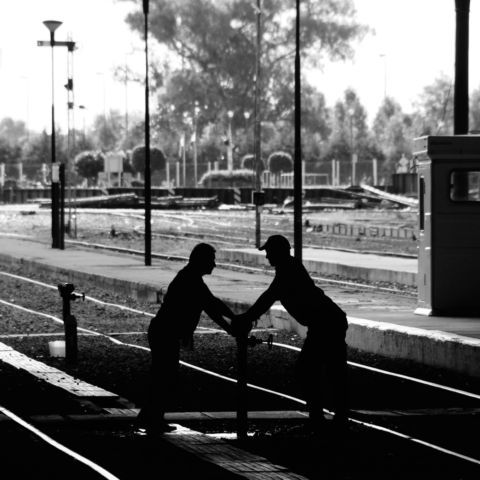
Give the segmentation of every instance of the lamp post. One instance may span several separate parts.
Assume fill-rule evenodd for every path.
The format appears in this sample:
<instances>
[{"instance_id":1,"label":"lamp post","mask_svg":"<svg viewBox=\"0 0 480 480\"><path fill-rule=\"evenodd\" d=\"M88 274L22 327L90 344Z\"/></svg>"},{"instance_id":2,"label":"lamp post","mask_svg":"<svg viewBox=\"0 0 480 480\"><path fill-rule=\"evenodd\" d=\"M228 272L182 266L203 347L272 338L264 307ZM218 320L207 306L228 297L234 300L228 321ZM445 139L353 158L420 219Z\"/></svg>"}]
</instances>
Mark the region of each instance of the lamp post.
<instances>
[{"instance_id":1,"label":"lamp post","mask_svg":"<svg viewBox=\"0 0 480 480\"><path fill-rule=\"evenodd\" d=\"M196 101L195 103L192 126L193 130L192 136L193 144L193 151L194 173L194 186L196 189L198 182L198 178L197 155L197 120L201 110Z\"/></svg>"},{"instance_id":2,"label":"lamp post","mask_svg":"<svg viewBox=\"0 0 480 480\"><path fill-rule=\"evenodd\" d=\"M255 183L254 200L255 208L255 244L258 249L261 245L261 213L263 202L263 198L261 192L261 180L260 176L261 172L261 96L262 89L261 84L261 49L262 27L262 7L261 0L257 0L256 9L256 27L257 32L256 45L255 74L255 91L254 114L254 151Z\"/></svg>"},{"instance_id":3,"label":"lamp post","mask_svg":"<svg viewBox=\"0 0 480 480\"><path fill-rule=\"evenodd\" d=\"M295 135L294 178L294 255L297 260L302 261L302 161L301 138L301 78L300 71L301 67L300 62L300 0L296 0L296 37L295 60L295 128L294 127Z\"/></svg>"},{"instance_id":4,"label":"lamp post","mask_svg":"<svg viewBox=\"0 0 480 480\"><path fill-rule=\"evenodd\" d=\"M233 161L232 128L232 119L234 115L234 112L230 109L227 113L227 115L229 120L228 124L227 141L227 169L230 173L233 169Z\"/></svg>"},{"instance_id":5,"label":"lamp post","mask_svg":"<svg viewBox=\"0 0 480 480\"><path fill-rule=\"evenodd\" d=\"M144 198L145 210L145 266L151 266L151 183L150 160L150 127L149 123L150 119L149 110L149 94L148 61L148 24L149 0L143 0L144 26L145 56L145 173Z\"/></svg>"},{"instance_id":6,"label":"lamp post","mask_svg":"<svg viewBox=\"0 0 480 480\"><path fill-rule=\"evenodd\" d=\"M384 100L386 99L387 95L387 55L384 53L380 54L380 56L383 60L384 72Z\"/></svg>"},{"instance_id":7,"label":"lamp post","mask_svg":"<svg viewBox=\"0 0 480 480\"><path fill-rule=\"evenodd\" d=\"M185 189L187 185L186 166L186 151L187 133L188 125L191 120L189 116L188 112L183 112L182 116L183 120L182 126L183 130L181 140L180 142L182 158L182 170L183 182L183 186Z\"/></svg>"},{"instance_id":8,"label":"lamp post","mask_svg":"<svg viewBox=\"0 0 480 480\"><path fill-rule=\"evenodd\" d=\"M82 118L83 126L82 124L83 130L83 141L85 145L86 139L86 127L85 114L86 106L84 105L79 105L78 107L81 111L82 109Z\"/></svg>"},{"instance_id":9,"label":"lamp post","mask_svg":"<svg viewBox=\"0 0 480 480\"><path fill-rule=\"evenodd\" d=\"M52 20L47 20L42 23L46 26L50 33L51 59L52 86L51 95L51 165L51 217L52 239L52 248L60 248L61 244L60 237L61 233L59 230L59 173L58 165L56 163L56 153L55 148L56 144L55 137L55 118L54 95L54 59L55 31L63 22Z\"/></svg>"},{"instance_id":10,"label":"lamp post","mask_svg":"<svg viewBox=\"0 0 480 480\"><path fill-rule=\"evenodd\" d=\"M354 152L354 148L353 125L353 119L355 111L353 107L348 110L349 119L350 135L350 141L351 163L351 186L355 185L356 181L355 176L356 178L356 155Z\"/></svg>"}]
</instances>

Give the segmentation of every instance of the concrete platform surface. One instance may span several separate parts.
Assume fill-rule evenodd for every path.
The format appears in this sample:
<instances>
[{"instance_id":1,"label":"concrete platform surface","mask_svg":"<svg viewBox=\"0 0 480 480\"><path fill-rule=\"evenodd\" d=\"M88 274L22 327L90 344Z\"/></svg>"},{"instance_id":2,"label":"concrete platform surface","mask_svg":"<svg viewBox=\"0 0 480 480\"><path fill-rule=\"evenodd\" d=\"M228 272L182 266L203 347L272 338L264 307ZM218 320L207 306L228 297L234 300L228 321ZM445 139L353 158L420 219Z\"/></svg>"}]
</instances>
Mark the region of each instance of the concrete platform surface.
<instances>
[{"instance_id":1,"label":"concrete platform surface","mask_svg":"<svg viewBox=\"0 0 480 480\"><path fill-rule=\"evenodd\" d=\"M432 366L447 369L474 376L480 376L480 319L468 318L426 317L414 315L416 300L396 295L335 287L326 285L326 291L347 313L349 318L348 343L352 347L394 358L406 358ZM154 259L152 267L143 266L143 258L70 247L65 250L52 249L49 245L12 238L0 238L0 261L4 263L21 264L25 274L29 272L45 270L50 272L67 273L70 280L81 289L86 285L95 285L140 299L155 302L162 298L169 283L185 262ZM263 272L249 273L218 268L204 279L213 292L238 311L244 311L272 281L272 276ZM261 325L292 330L304 336L306 330L292 319L281 306L274 306L261 320ZM381 264L393 265L391 256L369 259L372 269ZM243 256L264 256L263 252L241 250ZM394 259L399 265L403 264L413 268L410 259ZM365 267L369 267L364 255L358 254ZM356 254L342 255L342 259L353 259ZM218 260L225 258L223 250L217 253ZM307 261L312 249L306 249L304 257ZM337 253L329 251L328 255L333 259Z\"/></svg>"}]
</instances>

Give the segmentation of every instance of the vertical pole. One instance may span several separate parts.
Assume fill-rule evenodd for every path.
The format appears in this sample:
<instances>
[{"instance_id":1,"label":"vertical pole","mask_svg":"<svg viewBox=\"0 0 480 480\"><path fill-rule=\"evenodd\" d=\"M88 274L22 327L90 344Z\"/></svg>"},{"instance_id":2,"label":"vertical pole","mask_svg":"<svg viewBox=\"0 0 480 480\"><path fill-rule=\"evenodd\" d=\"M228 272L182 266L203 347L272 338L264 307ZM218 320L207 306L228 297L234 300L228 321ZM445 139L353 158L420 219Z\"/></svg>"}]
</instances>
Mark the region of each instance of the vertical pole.
<instances>
[{"instance_id":1,"label":"vertical pole","mask_svg":"<svg viewBox=\"0 0 480 480\"><path fill-rule=\"evenodd\" d=\"M149 123L150 119L149 110L149 100L148 55L148 24L149 0L143 0L144 22L145 57L145 195L145 266L151 266L151 183L150 160L150 127Z\"/></svg>"},{"instance_id":2,"label":"vertical pole","mask_svg":"<svg viewBox=\"0 0 480 480\"><path fill-rule=\"evenodd\" d=\"M60 195L60 213L59 236L59 248L63 250L64 248L65 219L65 164L60 162L59 169L59 173Z\"/></svg>"},{"instance_id":3,"label":"vertical pole","mask_svg":"<svg viewBox=\"0 0 480 480\"><path fill-rule=\"evenodd\" d=\"M247 357L248 335L241 335L237 337L237 362L238 368L237 391L237 438L243 440L247 438L248 425L247 400L248 402L247 393Z\"/></svg>"},{"instance_id":4,"label":"vertical pole","mask_svg":"<svg viewBox=\"0 0 480 480\"><path fill-rule=\"evenodd\" d=\"M373 186L377 186L378 182L377 175L377 159L375 158L372 159L373 178Z\"/></svg>"},{"instance_id":5,"label":"vertical pole","mask_svg":"<svg viewBox=\"0 0 480 480\"><path fill-rule=\"evenodd\" d=\"M183 132L183 136L182 155L182 163L183 173L182 171L183 177L183 187L186 188L186 151L185 144L186 138L185 132Z\"/></svg>"},{"instance_id":6,"label":"vertical pole","mask_svg":"<svg viewBox=\"0 0 480 480\"><path fill-rule=\"evenodd\" d=\"M469 100L468 96L469 52L469 12L470 0L455 0L456 12L456 34L455 57L454 109L454 135L468 134L469 126ZM455 186L456 194L463 197L468 195L468 173L458 172L456 177Z\"/></svg>"},{"instance_id":7,"label":"vertical pole","mask_svg":"<svg viewBox=\"0 0 480 480\"><path fill-rule=\"evenodd\" d=\"M65 346L66 362L72 364L76 363L78 356L77 320L71 313L71 300L75 298L75 294L73 292L74 286L71 284L65 284L62 289L59 284L59 289L62 300L62 315L64 324Z\"/></svg>"},{"instance_id":8,"label":"vertical pole","mask_svg":"<svg viewBox=\"0 0 480 480\"><path fill-rule=\"evenodd\" d=\"M468 62L469 50L469 12L470 0L455 0L456 10L456 37L455 60L455 77L454 100L454 135L468 134L469 107L468 102L468 80L469 66Z\"/></svg>"},{"instance_id":9,"label":"vertical pole","mask_svg":"<svg viewBox=\"0 0 480 480\"><path fill-rule=\"evenodd\" d=\"M300 0L296 0L296 37L295 60L295 147L294 170L294 255L297 260L302 261L302 162L301 139L301 92L300 37Z\"/></svg>"},{"instance_id":10,"label":"vertical pole","mask_svg":"<svg viewBox=\"0 0 480 480\"><path fill-rule=\"evenodd\" d=\"M194 185L195 189L197 187L198 179L197 155L197 114L198 113L194 112L193 127L193 150L194 172Z\"/></svg>"},{"instance_id":11,"label":"vertical pole","mask_svg":"<svg viewBox=\"0 0 480 480\"><path fill-rule=\"evenodd\" d=\"M255 188L256 192L260 192L261 188L261 102L261 48L262 26L262 7L261 0L257 0L257 31L255 79L255 92L254 115L254 149L255 153L254 157L255 163ZM256 204L255 207L255 244L258 249L261 245L261 206Z\"/></svg>"},{"instance_id":12,"label":"vertical pole","mask_svg":"<svg viewBox=\"0 0 480 480\"><path fill-rule=\"evenodd\" d=\"M59 248L59 206L58 202L59 190L58 180L57 182L52 181L51 186L51 204L52 248ZM56 151L55 128L55 119L54 96L54 42L55 44L54 36L54 32L50 32L51 53L52 85L52 89L51 96L52 100L51 111L51 156L52 170L53 172L53 167L56 161Z\"/></svg>"}]
</instances>

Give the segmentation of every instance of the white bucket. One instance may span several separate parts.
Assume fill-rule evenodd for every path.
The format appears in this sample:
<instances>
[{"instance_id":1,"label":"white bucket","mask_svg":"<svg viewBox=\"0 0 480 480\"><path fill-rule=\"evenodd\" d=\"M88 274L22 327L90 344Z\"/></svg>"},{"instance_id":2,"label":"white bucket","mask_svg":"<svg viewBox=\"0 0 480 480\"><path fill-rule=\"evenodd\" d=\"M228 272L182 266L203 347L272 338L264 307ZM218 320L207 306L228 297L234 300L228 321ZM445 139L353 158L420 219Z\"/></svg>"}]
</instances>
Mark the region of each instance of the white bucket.
<instances>
[{"instance_id":1,"label":"white bucket","mask_svg":"<svg viewBox=\"0 0 480 480\"><path fill-rule=\"evenodd\" d=\"M50 355L53 357L65 357L65 341L61 340L56 341L48 342Z\"/></svg>"}]
</instances>

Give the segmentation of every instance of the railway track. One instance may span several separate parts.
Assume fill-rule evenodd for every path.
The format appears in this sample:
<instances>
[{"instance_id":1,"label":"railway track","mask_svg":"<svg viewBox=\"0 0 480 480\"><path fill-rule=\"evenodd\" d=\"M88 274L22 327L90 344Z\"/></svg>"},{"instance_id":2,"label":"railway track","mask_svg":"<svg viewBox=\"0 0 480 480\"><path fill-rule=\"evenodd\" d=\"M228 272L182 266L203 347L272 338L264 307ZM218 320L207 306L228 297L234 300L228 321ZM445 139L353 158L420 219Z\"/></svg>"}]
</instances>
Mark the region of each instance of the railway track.
<instances>
[{"instance_id":1,"label":"railway track","mask_svg":"<svg viewBox=\"0 0 480 480\"><path fill-rule=\"evenodd\" d=\"M400 288L383 286L345 279L344 280L324 276L312 275L312 277L318 284L325 283L355 289L363 289L369 291L376 291L385 293L405 296L411 298L417 295L416 290L408 287ZM135 249L89 242L72 240L66 240L65 243L74 246L109 251L129 255L144 256L144 251ZM232 263L222 262L216 262L217 267L231 270L258 273L273 274L271 270ZM184 262L188 260L187 256L165 254L152 252L151 257L159 259L173 261L180 261ZM175 236L169 236L173 239L179 239Z\"/></svg>"},{"instance_id":2,"label":"railway track","mask_svg":"<svg viewBox=\"0 0 480 480\"><path fill-rule=\"evenodd\" d=\"M462 431L463 438L455 437L460 430L451 423L462 421L462 427L473 432L477 429L480 394L465 387L440 383L427 379L350 360L349 365L353 383L367 390L366 386L374 387L374 393L358 392L352 400L353 408L350 423L354 428L392 437L405 444L434 452L434 458L442 458L442 462L452 463L459 466L468 465L468 469L480 467L480 454L477 447L468 442L468 431ZM89 316L86 327L81 327L81 332L96 337L103 337L106 341L126 349L144 352L148 350L144 342L144 335L132 331L131 324L127 321L129 316L149 319L153 313L122 304L117 300L107 301L87 295L88 304L82 307L82 315ZM24 309L24 320L52 315L52 306L57 298L56 293L42 294L45 290L56 291L57 286L46 282L28 278L4 270L0 274L5 291L13 297L18 288L29 290L27 297L32 299L30 305L21 305L17 302L2 300L3 315ZM274 398L280 398L294 410L305 403L288 389L271 386L273 373L265 377L259 376L256 381L249 384L251 391ZM183 360L184 367L193 371L202 378L214 377L216 382L228 384L232 387L236 380L225 372L225 366L212 369L209 361L199 365ZM286 338L273 344L275 349L282 352L282 356L291 355L293 359L299 348L299 342ZM98 310L101 306L103 313L115 317L116 333L112 334L111 327L98 318ZM390 390L401 393L401 398L377 400ZM202 329L207 332L200 337L211 334L218 336L218 332L208 326ZM412 409L412 399L423 405L422 409ZM120 340L120 334L131 335L125 340ZM254 362L262 352L261 348L253 357ZM253 392L252 402L260 401ZM259 369L261 364L253 366L252 371ZM391 402L395 403L395 408L388 408ZM367 409L369 403L376 408ZM45 297L50 298L48 302L42 301Z\"/></svg>"}]
</instances>

